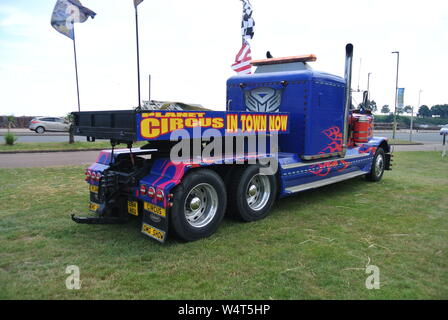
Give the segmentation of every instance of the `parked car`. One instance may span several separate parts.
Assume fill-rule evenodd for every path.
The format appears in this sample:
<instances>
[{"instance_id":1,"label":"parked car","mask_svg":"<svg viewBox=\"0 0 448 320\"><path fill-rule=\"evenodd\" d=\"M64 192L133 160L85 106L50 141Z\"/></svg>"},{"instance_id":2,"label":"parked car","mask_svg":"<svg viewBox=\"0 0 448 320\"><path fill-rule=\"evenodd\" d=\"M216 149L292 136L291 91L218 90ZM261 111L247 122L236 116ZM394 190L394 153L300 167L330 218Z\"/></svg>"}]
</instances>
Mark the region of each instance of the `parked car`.
<instances>
[{"instance_id":1,"label":"parked car","mask_svg":"<svg viewBox=\"0 0 448 320\"><path fill-rule=\"evenodd\" d=\"M444 134L448 135L448 124L447 124L443 126L442 127L440 130L440 135L444 135Z\"/></svg>"},{"instance_id":2,"label":"parked car","mask_svg":"<svg viewBox=\"0 0 448 320\"><path fill-rule=\"evenodd\" d=\"M69 126L70 126L67 120L63 118L55 117L36 117L30 121L29 128L30 130L35 131L35 132L40 134L45 132L46 131L63 131L68 132L69 130Z\"/></svg>"}]
</instances>

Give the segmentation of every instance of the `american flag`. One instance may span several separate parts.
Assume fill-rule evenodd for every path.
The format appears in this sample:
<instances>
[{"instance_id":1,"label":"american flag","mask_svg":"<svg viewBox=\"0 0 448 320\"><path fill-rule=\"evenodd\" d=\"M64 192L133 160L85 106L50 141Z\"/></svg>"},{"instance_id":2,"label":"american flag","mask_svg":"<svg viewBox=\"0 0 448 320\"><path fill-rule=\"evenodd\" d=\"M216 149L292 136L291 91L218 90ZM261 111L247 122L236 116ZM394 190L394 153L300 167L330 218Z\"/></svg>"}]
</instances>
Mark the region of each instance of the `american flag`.
<instances>
[{"instance_id":1,"label":"american flag","mask_svg":"<svg viewBox=\"0 0 448 320\"><path fill-rule=\"evenodd\" d=\"M246 42L244 42L242 47L236 56L234 65L233 63L231 68L239 74L251 74L251 54L250 45Z\"/></svg>"}]
</instances>

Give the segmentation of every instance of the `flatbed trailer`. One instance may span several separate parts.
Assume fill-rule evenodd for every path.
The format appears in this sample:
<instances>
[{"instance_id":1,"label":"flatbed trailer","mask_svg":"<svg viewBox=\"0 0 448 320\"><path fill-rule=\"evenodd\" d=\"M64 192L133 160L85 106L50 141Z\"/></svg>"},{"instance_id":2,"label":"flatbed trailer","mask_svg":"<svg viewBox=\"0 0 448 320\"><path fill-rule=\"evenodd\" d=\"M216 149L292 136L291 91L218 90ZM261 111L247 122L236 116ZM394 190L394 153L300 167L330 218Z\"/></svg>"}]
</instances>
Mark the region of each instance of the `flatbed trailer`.
<instances>
[{"instance_id":1,"label":"flatbed trailer","mask_svg":"<svg viewBox=\"0 0 448 320\"><path fill-rule=\"evenodd\" d=\"M71 217L77 223L123 223L137 215L142 221L141 233L161 242L165 242L170 231L186 242L209 236L216 231L225 213L246 222L259 220L267 215L275 200L308 190L364 175L369 181L380 181L385 170L391 169L391 151L386 138L373 136L373 116L367 111L350 109L351 103L350 89L352 45L346 47L346 74L344 78L312 70L306 62L315 60L314 56L289 57L284 59L270 59L252 62L258 67L255 74L231 77L227 83L227 111L161 110L137 110L74 112L75 135L86 136L89 141L97 139L110 139L113 149L100 152L97 161L85 171L90 193L90 210L96 213L95 217ZM148 141L142 148L133 148L133 142ZM117 144L125 144L126 149L115 149Z\"/></svg>"}]
</instances>

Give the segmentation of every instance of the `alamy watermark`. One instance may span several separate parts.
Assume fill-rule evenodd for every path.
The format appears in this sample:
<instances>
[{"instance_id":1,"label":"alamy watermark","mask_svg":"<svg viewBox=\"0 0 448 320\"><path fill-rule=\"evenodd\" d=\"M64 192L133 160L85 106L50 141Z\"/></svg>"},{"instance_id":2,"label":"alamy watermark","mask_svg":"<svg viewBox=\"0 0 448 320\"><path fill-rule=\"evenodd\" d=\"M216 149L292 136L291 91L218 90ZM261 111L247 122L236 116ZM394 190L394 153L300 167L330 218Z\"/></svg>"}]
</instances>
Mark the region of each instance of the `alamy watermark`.
<instances>
[{"instance_id":1,"label":"alamy watermark","mask_svg":"<svg viewBox=\"0 0 448 320\"><path fill-rule=\"evenodd\" d=\"M370 274L369 275L366 279L365 283L365 287L370 290L373 289L380 289L380 268L374 265L367 265L365 270L366 274Z\"/></svg>"},{"instance_id":2,"label":"alamy watermark","mask_svg":"<svg viewBox=\"0 0 448 320\"><path fill-rule=\"evenodd\" d=\"M240 134L224 135L219 130L211 128L202 131L200 127L194 127L192 137L188 130L180 129L173 131L170 136L170 142L177 142L170 150L170 160L174 163L185 163L198 164L202 163L219 164L260 164L260 173L266 175L271 175L276 173L278 169L278 135L258 131L257 134Z\"/></svg>"},{"instance_id":3,"label":"alamy watermark","mask_svg":"<svg viewBox=\"0 0 448 320\"><path fill-rule=\"evenodd\" d=\"M77 290L81 289L80 270L79 266L73 265L69 265L68 267L67 265L65 272L66 274L70 274L66 279L65 283L68 290Z\"/></svg>"}]
</instances>

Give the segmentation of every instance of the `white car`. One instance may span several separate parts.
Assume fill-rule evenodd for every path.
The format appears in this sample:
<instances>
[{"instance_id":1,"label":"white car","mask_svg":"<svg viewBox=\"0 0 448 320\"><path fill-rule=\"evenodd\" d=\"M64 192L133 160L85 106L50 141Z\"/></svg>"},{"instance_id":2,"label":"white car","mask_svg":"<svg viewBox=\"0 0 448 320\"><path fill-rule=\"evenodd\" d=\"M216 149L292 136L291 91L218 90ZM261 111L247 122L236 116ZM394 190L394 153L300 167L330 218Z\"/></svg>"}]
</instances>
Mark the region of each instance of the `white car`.
<instances>
[{"instance_id":1,"label":"white car","mask_svg":"<svg viewBox=\"0 0 448 320\"><path fill-rule=\"evenodd\" d=\"M443 126L442 126L440 130L440 135L448 135L448 124L447 124Z\"/></svg>"},{"instance_id":2,"label":"white car","mask_svg":"<svg viewBox=\"0 0 448 320\"><path fill-rule=\"evenodd\" d=\"M37 117L33 119L32 119L29 124L29 129L36 132L40 134L45 132L46 131L61 131L68 132L69 130L70 125L67 120L63 118L53 117Z\"/></svg>"}]
</instances>

